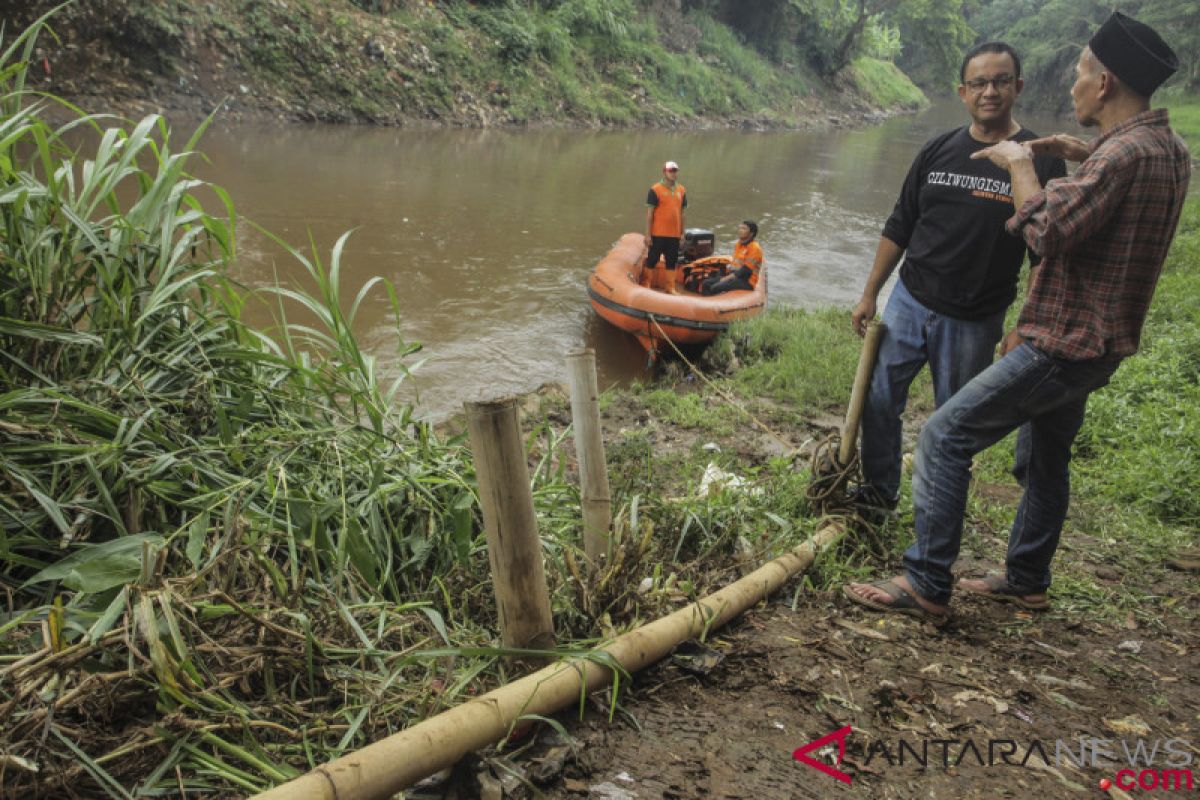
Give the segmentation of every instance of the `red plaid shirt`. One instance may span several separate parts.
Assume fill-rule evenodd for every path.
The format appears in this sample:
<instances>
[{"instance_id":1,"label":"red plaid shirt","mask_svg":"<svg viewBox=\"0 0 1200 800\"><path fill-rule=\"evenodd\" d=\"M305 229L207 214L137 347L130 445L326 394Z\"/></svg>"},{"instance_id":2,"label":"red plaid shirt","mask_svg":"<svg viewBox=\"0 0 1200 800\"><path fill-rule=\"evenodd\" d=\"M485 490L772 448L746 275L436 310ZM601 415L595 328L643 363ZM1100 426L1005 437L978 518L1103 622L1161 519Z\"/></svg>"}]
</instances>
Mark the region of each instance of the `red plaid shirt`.
<instances>
[{"instance_id":1,"label":"red plaid shirt","mask_svg":"<svg viewBox=\"0 0 1200 800\"><path fill-rule=\"evenodd\" d=\"M1008 232L1022 236L1030 249L1044 256L1040 265L1031 271L1029 293L1018 320L1018 332L1050 356L1067 360L1120 359L1136 352L1146 314L1184 203L1190 175L1190 155L1183 141L1171 131L1166 109L1145 111L1113 127L1091 144L1091 154L1072 176L1049 181L1045 188L1030 197L1007 223Z\"/></svg>"}]
</instances>

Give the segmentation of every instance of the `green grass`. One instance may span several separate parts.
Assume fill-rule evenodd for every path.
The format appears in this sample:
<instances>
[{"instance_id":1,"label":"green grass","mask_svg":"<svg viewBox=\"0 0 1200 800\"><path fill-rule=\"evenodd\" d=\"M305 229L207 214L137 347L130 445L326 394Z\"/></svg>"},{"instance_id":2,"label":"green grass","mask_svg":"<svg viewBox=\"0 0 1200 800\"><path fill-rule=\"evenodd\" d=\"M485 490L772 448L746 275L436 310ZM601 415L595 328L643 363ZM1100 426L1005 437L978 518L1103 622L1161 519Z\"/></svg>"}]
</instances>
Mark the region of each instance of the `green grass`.
<instances>
[{"instance_id":1,"label":"green grass","mask_svg":"<svg viewBox=\"0 0 1200 800\"><path fill-rule=\"evenodd\" d=\"M1103 619L1122 619L1131 611L1148 620L1185 612L1167 598L1146 598L1165 558L1180 547L1195 546L1200 519L1200 200L1187 203L1143 333L1141 352L1125 361L1110 385L1091 396L1086 423L1078 438L1073 466L1072 510L1056 566L1055 596L1063 600L1058 614L1086 613ZM740 369L719 383L783 431L817 409L840 414L847 400L861 341L849 333L848 310L833 309L811 312L773 307L756 319L739 324L713 345L710 362L721 367L734 355L741 361ZM975 494L969 502L965 546L980 557L1000 561L1015 506ZM1010 484L1014 435L978 456L976 474L982 482ZM829 560L806 581L827 587L849 575L861 575L871 559L863 552ZM899 518L886 538L891 557L896 559L913 535L908 481L904 481ZM1128 577L1115 587L1097 582L1090 568L1099 563L1114 566ZM910 399L910 410L933 410L925 371ZM681 469L696 473L703 455ZM1013 323L1018 308L1009 311Z\"/></svg>"},{"instance_id":2,"label":"green grass","mask_svg":"<svg viewBox=\"0 0 1200 800\"><path fill-rule=\"evenodd\" d=\"M849 395L861 342L850 330L849 315L844 309L831 308L818 311L772 308L762 315L732 328L728 336L736 342L743 366L732 378L741 393L748 397L768 397L809 409L843 407Z\"/></svg>"},{"instance_id":3,"label":"green grass","mask_svg":"<svg viewBox=\"0 0 1200 800\"><path fill-rule=\"evenodd\" d=\"M922 107L929 102L923 92L891 62L864 57L855 60L847 70L848 78L862 94L871 100L877 107L915 109Z\"/></svg>"},{"instance_id":4,"label":"green grass","mask_svg":"<svg viewBox=\"0 0 1200 800\"><path fill-rule=\"evenodd\" d=\"M1174 549L1196 545L1195 533L1200 519L1200 349L1200 201L1188 202L1144 329L1140 352L1123 363L1108 386L1090 396L1085 424L1078 437L1072 469L1072 512L1064 538L1064 549L1070 549L1073 535L1089 537L1082 549L1086 559L1114 564L1129 576L1123 585L1101 591L1088 575L1077 575L1064 582L1062 590L1071 601L1067 609L1087 608L1092 614L1121 617L1147 590L1148 577ZM984 480L1003 482L1012 459L1012 436L980 456L979 463ZM1141 607L1148 616L1169 607L1161 597ZM1012 508L993 521L1002 534L1008 528ZM1071 556L1059 557L1068 574L1072 572Z\"/></svg>"},{"instance_id":5,"label":"green grass","mask_svg":"<svg viewBox=\"0 0 1200 800\"><path fill-rule=\"evenodd\" d=\"M1167 95L1163 100L1170 113L1170 119L1172 127L1188 144L1194 158L1200 153L1200 96Z\"/></svg>"},{"instance_id":6,"label":"green grass","mask_svg":"<svg viewBox=\"0 0 1200 800\"><path fill-rule=\"evenodd\" d=\"M1078 471L1083 491L1098 501L1155 519L1172 520L1194 527L1200 525L1200 428L1200 306L1200 269L1200 203L1190 202L1175 239L1170 260L1156 292L1139 354L1124 362L1109 387L1095 394L1089 403L1088 420L1077 446L1087 456Z\"/></svg>"},{"instance_id":7,"label":"green grass","mask_svg":"<svg viewBox=\"0 0 1200 800\"><path fill-rule=\"evenodd\" d=\"M721 407L715 407L702 393L691 393L681 394L671 389L660 388L638 393L641 401L654 418L667 421L681 428L705 431L717 434L726 434L732 432L735 422L734 417Z\"/></svg>"}]
</instances>

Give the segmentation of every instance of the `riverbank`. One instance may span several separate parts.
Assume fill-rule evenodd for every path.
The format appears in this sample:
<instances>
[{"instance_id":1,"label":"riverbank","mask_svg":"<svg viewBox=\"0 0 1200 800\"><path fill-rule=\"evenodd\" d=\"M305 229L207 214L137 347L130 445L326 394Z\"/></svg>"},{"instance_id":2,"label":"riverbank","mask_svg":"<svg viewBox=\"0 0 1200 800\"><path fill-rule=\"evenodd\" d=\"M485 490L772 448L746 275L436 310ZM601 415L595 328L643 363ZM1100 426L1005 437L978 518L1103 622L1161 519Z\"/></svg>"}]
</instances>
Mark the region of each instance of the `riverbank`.
<instances>
[{"instance_id":1,"label":"riverbank","mask_svg":"<svg viewBox=\"0 0 1200 800\"><path fill-rule=\"evenodd\" d=\"M940 630L906 618L873 614L845 601L842 584L896 573L914 528L907 480L896 514L878 531L859 531L786 593L747 613L738 623L629 680L616 721L599 706L559 715L573 749L545 794L546 798L609 797L825 796L835 782L795 762L792 750L846 727L845 752L827 756L863 796L888 798L937 797L1062 796L1186 786L1198 747L1194 713L1200 702L1194 675L1200 667L1200 538L1200 459L1200 199L1188 202L1149 316L1140 353L1123 364L1110 385L1092 397L1074 459L1071 506L1050 592L1052 610L1040 615L970 597L955 597L955 621ZM755 521L736 515L727 521L729 538L761 558L753 543L796 515L801 486L774 485L776 470L804 470L780 457L792 445L807 451L839 428L857 343L841 308L813 314L774 308L720 340L706 357L705 377L617 394L610 408L650 408L641 423L637 412L617 412L613 424L627 439L653 441L613 472L628 492L653 476L668 475L666 496L687 511L673 521L683 542L704 493L698 489L710 463L739 480L723 491L724 500L743 512L770 496L781 515ZM958 575L980 577L1002 566L1021 489L1008 472L1014 456L1012 436L979 457L971 487ZM519 756L483 752L454 778L461 785L486 787L507 770L533 779L564 736L547 730ZM925 374L917 382L905 416L905 451L911 453L920 425L934 406ZM1161 755L1138 759L1126 754L1169 739L1185 749L1167 765ZM1178 103L1183 131L1196 148L1190 104Z\"/></svg>"},{"instance_id":2,"label":"riverbank","mask_svg":"<svg viewBox=\"0 0 1200 800\"><path fill-rule=\"evenodd\" d=\"M291 777L508 680L513 669L499 648L472 457L462 437L419 424L352 333L360 286L341 283L340 251L294 254L314 289L297 298L312 315L301 323L280 318L270 337L243 322L244 290L228 278L234 207L202 212L183 159L154 125L118 131L77 153L8 84L2 94L7 129L0 174L11 187L0 251L14 283L1 293L0 501L6 605L0 618L0 788L21 797L129 797L145 792L242 796ZM969 615L949 643L908 622L846 615L832 587L891 564L911 529L909 500L884 534L882 559L858 539L793 588L802 621L783 630L762 616L763 633L714 677L742 681L737 701L723 705L710 744L737 737L745 724L773 734L777 720L747 700L765 692L807 716L773 740L792 748L828 730L843 709L862 708L861 727L879 718L948 735L998 703L1038 718L1045 731L1143 722L1161 738L1189 732L1197 644L1195 578L1169 564L1195 535L1200 331L1197 209L1190 207L1140 355L1121 370L1085 434L1071 540L1049 618ZM779 309L707 351L703 380L676 366L664 381L602 398L621 558L596 588L584 586L572 568L581 534L567 399L553 390L530 398L523 425L530 448L530 472L560 643L576 650L665 613L723 584L747 564L794 547L821 523L804 496L808 472L784 452L809 448L840 421L858 347L841 308L809 313ZM1002 448L986 465L972 507L968 547L995 564L1012 507ZM774 763L746 749L722 763L711 748L688 761L655 751L679 797L714 795L706 775L740 775L738 763ZM999 642L1018 643L1031 685L1001 696L986 690L1017 680ZM699 482L709 462L752 483L701 496ZM887 670L935 651L941 665L911 685ZM643 682L617 701L635 720L648 718L633 702L669 693ZM552 791L571 792L598 769L575 763ZM86 172L44 171L72 158L93 162ZM752 413L785 440L757 433L739 408ZM675 706L676 732L704 715ZM847 644L879 637L891 637L886 651ZM942 686L978 690L983 698L946 696ZM401 364L411 363L414 345L396 341ZM1 80L20 83L21 71L0 70ZM685 684L669 673L676 699Z\"/></svg>"},{"instance_id":3,"label":"riverbank","mask_svg":"<svg viewBox=\"0 0 1200 800\"><path fill-rule=\"evenodd\" d=\"M513 3L496 7L418 2L356 3L342 0L322 4L305 0L215 0L205 3L108 0L102 3L75 3L57 12L50 23L59 39L43 38L30 74L32 85L93 109L103 109L134 118L158 112L177 118L217 115L231 121L310 121L417 126L500 127L527 126L705 128L801 128L852 125L923 105L926 98L892 63L862 57L833 77L821 76L802 63L772 62L707 13L681 11L678 2L610 4L601 9L581 0L544 12ZM56 3L40 0L5 11L4 18L17 30Z\"/></svg>"}]
</instances>

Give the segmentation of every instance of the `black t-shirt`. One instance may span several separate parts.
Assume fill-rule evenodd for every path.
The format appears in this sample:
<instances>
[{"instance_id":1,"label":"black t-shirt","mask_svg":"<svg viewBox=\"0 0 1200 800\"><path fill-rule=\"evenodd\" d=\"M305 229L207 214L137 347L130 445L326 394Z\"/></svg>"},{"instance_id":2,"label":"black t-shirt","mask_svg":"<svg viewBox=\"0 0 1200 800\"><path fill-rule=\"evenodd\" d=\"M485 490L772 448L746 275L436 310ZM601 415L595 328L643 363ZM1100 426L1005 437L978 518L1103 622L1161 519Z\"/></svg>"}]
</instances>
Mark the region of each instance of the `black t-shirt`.
<instances>
[{"instance_id":1,"label":"black t-shirt","mask_svg":"<svg viewBox=\"0 0 1200 800\"><path fill-rule=\"evenodd\" d=\"M969 155L990 145L973 139L965 126L933 138L923 146L911 166L894 209L883 230L883 235L906 250L899 276L912 296L930 309L952 317L970 319L988 315L1007 308L1015 298L1017 282L1026 247L1022 239L1004 232L1004 223L1015 213L1009 173L985 159L971 160ZM1041 185L1052 178L1066 176L1066 167L1062 159L1038 155L1033 162ZM1038 138L1036 134L1024 128L1011 138L1018 142Z\"/></svg>"}]
</instances>

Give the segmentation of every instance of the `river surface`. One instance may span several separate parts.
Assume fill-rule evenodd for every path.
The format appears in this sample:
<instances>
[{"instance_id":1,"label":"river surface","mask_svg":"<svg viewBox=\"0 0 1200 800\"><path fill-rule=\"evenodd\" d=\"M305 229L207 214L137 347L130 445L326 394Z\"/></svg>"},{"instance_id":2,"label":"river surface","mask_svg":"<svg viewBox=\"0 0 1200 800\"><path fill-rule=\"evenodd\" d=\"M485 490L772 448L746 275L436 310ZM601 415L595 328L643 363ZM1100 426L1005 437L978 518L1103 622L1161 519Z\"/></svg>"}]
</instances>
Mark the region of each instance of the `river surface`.
<instances>
[{"instance_id":1,"label":"river surface","mask_svg":"<svg viewBox=\"0 0 1200 800\"><path fill-rule=\"evenodd\" d=\"M346 309L362 285L375 275L393 282L399 299L399 319L380 287L363 301L354 324L361 346L398 375L397 335L423 345L405 395L420 417L437 420L459 410L463 402L532 390L545 382L565 380L564 354L583 345L596 349L601 388L642 378L646 358L634 339L596 318L587 301L585 284L589 271L622 233L644 230L646 192L667 159L678 161L689 199L687 225L715 230L718 253L730 253L738 221L757 219L770 278L770 305L851 307L869 270L880 232L915 153L930 135L967 121L960 103L948 99L921 113L858 129L813 132L497 130L413 130L348 126L213 126L200 141L209 163L193 164L200 176L229 190L239 213L303 251L312 239L325 262L340 235L353 229L341 258L341 291ZM302 266L250 225L240 224L237 275L249 285L307 285ZM1074 123L1020 115L1021 122L1040 132L1078 131ZM271 320L265 311L250 309L251 320L265 328Z\"/></svg>"}]
</instances>

